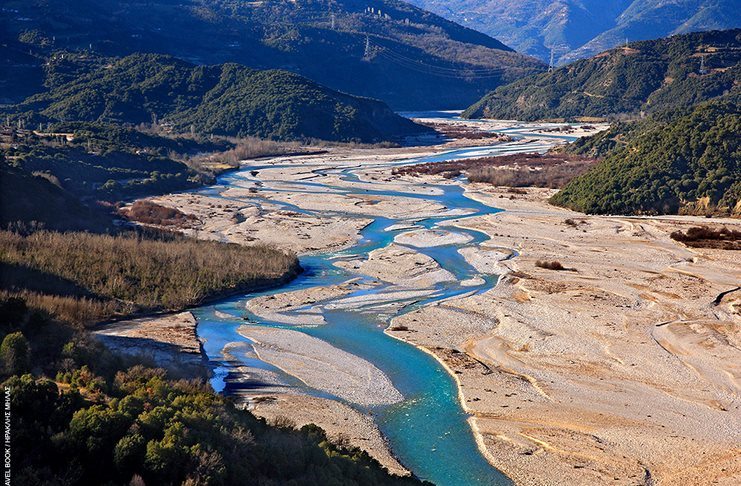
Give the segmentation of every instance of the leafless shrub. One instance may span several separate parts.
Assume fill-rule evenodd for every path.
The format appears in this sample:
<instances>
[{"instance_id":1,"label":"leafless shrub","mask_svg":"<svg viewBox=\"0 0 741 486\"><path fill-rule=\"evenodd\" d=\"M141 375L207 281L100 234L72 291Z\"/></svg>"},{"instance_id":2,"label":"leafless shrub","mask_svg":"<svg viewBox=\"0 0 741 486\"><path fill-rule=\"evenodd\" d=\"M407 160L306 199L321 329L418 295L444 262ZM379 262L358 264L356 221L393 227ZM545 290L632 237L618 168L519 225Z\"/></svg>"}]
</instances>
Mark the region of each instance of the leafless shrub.
<instances>
[{"instance_id":1,"label":"leafless shrub","mask_svg":"<svg viewBox=\"0 0 741 486\"><path fill-rule=\"evenodd\" d=\"M471 140L492 139L502 141L511 140L511 137L499 133L483 131L475 127L463 125L454 125L447 123L421 122L420 124L433 128L436 131L446 137L454 139L466 139Z\"/></svg>"},{"instance_id":2,"label":"leafless shrub","mask_svg":"<svg viewBox=\"0 0 741 486\"><path fill-rule=\"evenodd\" d=\"M201 241L171 235L162 239L152 239L130 234L118 236L40 231L24 236L7 231L0 231L0 262L6 264L30 269L69 283L70 289L63 298L58 295L34 294L22 288L10 289L17 293L26 293L29 303L56 316L63 316L70 322L86 323L138 310L175 310L198 304L209 298L235 291L248 291L265 285L278 283L296 274L300 269L296 256L265 246L258 245L246 247L209 241ZM76 289L85 289L85 295L80 295Z\"/></svg>"},{"instance_id":3,"label":"leafless shrub","mask_svg":"<svg viewBox=\"0 0 741 486\"><path fill-rule=\"evenodd\" d=\"M741 250L741 231L730 229L726 227L718 228L711 228L707 226L701 226L697 227L690 227L683 233L680 229L671 233L671 238L681 242L688 246L697 247L715 248L733 250Z\"/></svg>"},{"instance_id":4,"label":"leafless shrub","mask_svg":"<svg viewBox=\"0 0 741 486\"><path fill-rule=\"evenodd\" d=\"M160 205L148 200L138 200L129 208L120 210L119 213L130 220L146 224L151 224L163 226L173 226L184 227L189 222L198 219L193 215L188 215L177 209Z\"/></svg>"},{"instance_id":5,"label":"leafless shrub","mask_svg":"<svg viewBox=\"0 0 741 486\"><path fill-rule=\"evenodd\" d=\"M113 315L124 313L135 310L125 303L110 300L98 300L85 297L50 295L25 290L21 289L17 291L4 290L0 291L0 299L6 299L14 297L22 298L30 308L40 309L53 316L68 323L81 325L87 323L101 321Z\"/></svg>"},{"instance_id":6,"label":"leafless shrub","mask_svg":"<svg viewBox=\"0 0 741 486\"><path fill-rule=\"evenodd\" d=\"M563 223L574 228L579 228L580 225L585 224L587 223L584 219L578 220L576 220L569 218L563 221L565 222Z\"/></svg>"},{"instance_id":7,"label":"leafless shrub","mask_svg":"<svg viewBox=\"0 0 741 486\"><path fill-rule=\"evenodd\" d=\"M581 162L570 162L538 168L527 166L514 168L492 167L480 167L472 169L468 172L468 177L471 182L482 182L499 186L522 187L540 187L556 189L562 187L572 179L584 173L595 164L591 161L583 161Z\"/></svg>"},{"instance_id":8,"label":"leafless shrub","mask_svg":"<svg viewBox=\"0 0 741 486\"><path fill-rule=\"evenodd\" d=\"M288 429L292 429L296 428L296 422L290 418L286 416L282 415L278 415L271 421L271 425L278 428Z\"/></svg>"},{"instance_id":9,"label":"leafless shrub","mask_svg":"<svg viewBox=\"0 0 741 486\"><path fill-rule=\"evenodd\" d=\"M520 271L513 271L508 274L514 277L523 279L527 279L532 277L528 274L524 272Z\"/></svg>"},{"instance_id":10,"label":"leafless shrub","mask_svg":"<svg viewBox=\"0 0 741 486\"><path fill-rule=\"evenodd\" d=\"M145 486L145 483L141 476L137 474L134 474L131 479L129 483L129 486Z\"/></svg>"},{"instance_id":11,"label":"leafless shrub","mask_svg":"<svg viewBox=\"0 0 741 486\"><path fill-rule=\"evenodd\" d=\"M536 267L552 270L559 271L567 270L559 261L544 261L538 260L535 264Z\"/></svg>"},{"instance_id":12,"label":"leafless shrub","mask_svg":"<svg viewBox=\"0 0 741 486\"><path fill-rule=\"evenodd\" d=\"M208 171L219 165L223 165L234 168L238 167L240 162L247 159L251 159L268 156L275 156L298 152L301 148L300 144L296 142L281 142L270 140L261 139L253 137L249 137L236 140L234 148L221 152L197 156L190 159L187 163L195 169L201 171Z\"/></svg>"}]
</instances>

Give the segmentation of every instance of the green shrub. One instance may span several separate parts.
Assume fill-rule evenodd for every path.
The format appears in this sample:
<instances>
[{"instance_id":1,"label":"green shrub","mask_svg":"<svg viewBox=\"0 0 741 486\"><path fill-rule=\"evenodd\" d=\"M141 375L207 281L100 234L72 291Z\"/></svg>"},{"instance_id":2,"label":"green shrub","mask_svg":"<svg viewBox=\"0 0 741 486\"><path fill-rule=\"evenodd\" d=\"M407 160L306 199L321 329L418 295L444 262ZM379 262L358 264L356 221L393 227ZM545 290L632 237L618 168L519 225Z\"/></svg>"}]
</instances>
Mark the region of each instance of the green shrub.
<instances>
[{"instance_id":1,"label":"green shrub","mask_svg":"<svg viewBox=\"0 0 741 486\"><path fill-rule=\"evenodd\" d=\"M4 372L8 375L17 374L21 374L27 371L29 367L30 357L30 350L28 341L21 332L14 332L5 336L0 345L0 360L2 363Z\"/></svg>"}]
</instances>

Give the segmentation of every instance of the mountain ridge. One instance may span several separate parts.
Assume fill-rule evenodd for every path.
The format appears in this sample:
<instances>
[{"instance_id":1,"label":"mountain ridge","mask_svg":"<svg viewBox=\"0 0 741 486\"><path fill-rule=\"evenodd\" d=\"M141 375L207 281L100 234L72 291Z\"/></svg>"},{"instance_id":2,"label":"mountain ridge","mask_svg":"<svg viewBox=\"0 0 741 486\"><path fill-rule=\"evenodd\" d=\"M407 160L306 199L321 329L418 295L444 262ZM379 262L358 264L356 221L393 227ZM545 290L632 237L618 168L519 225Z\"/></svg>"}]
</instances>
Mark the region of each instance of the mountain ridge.
<instances>
[{"instance_id":1,"label":"mountain ridge","mask_svg":"<svg viewBox=\"0 0 741 486\"><path fill-rule=\"evenodd\" d=\"M72 0L61 2L7 0L6 10L9 14L0 19L0 42L14 52L5 55L8 78L25 76L25 82L9 83L27 96L33 77L26 72L32 64L27 56L36 57L37 70L52 50L89 50L99 55L120 57L137 52L168 54L196 64L218 64L233 62L257 69L283 69L298 73L328 87L344 92L383 100L396 109L455 108L469 104L492 88L545 68L539 61L519 54L495 39L397 0L379 0L371 7L361 0L315 0L248 2L221 0L205 3L197 0L136 2L124 0ZM7 85L3 96L10 98Z\"/></svg>"},{"instance_id":2,"label":"mountain ridge","mask_svg":"<svg viewBox=\"0 0 741 486\"><path fill-rule=\"evenodd\" d=\"M205 66L192 64L168 55L154 54L134 54L121 58L100 58L96 64L87 55L83 60L92 65L74 71L75 77L51 76L59 81L46 92L33 96L8 110L32 122L67 121L103 122L134 125L149 123L168 124L176 133L193 132L230 136L251 136L283 140L308 139L312 138L335 141L380 142L430 130L395 114L382 102L341 93L322 86L296 74L278 70L255 70L233 63Z\"/></svg>"},{"instance_id":3,"label":"mountain ridge","mask_svg":"<svg viewBox=\"0 0 741 486\"><path fill-rule=\"evenodd\" d=\"M741 28L732 30L695 33L654 40L631 43L626 47L615 48L588 59L580 60L549 72L524 78L506 86L498 88L467 109L462 116L471 118L482 117L528 120L547 119L577 119L581 117L596 117L603 118L624 115L636 117L644 114L696 103L719 96L738 87L741 76Z\"/></svg>"},{"instance_id":4,"label":"mountain ridge","mask_svg":"<svg viewBox=\"0 0 741 486\"><path fill-rule=\"evenodd\" d=\"M626 38L631 42L699 31L730 29L741 26L741 11L732 0L677 0L669 2L662 0L615 0L608 2L597 0L433 0L410 0L416 5L502 40L506 44L521 52L548 62L553 48L556 64L563 64L591 56L624 43Z\"/></svg>"}]
</instances>

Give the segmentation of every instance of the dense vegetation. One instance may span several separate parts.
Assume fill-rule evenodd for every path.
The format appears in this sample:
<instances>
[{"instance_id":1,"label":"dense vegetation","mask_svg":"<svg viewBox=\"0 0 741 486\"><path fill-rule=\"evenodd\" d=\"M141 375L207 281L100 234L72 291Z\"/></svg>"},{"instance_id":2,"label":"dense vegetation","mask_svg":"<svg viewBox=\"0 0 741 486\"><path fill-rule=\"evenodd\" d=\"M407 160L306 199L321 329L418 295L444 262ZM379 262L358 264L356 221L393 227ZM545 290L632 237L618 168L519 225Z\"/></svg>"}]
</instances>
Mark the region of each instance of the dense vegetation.
<instances>
[{"instance_id":1,"label":"dense vegetation","mask_svg":"<svg viewBox=\"0 0 741 486\"><path fill-rule=\"evenodd\" d=\"M7 56L8 87L0 96L20 101L32 87L41 92L39 72L46 68L51 51L62 49L74 51L89 50L108 56L124 56L138 52L169 54L201 64L237 63L258 69L286 69L342 92L384 100L396 109L455 108L468 105L495 87L544 69L538 61L516 53L494 39L456 24L397 0L314 0L247 2L232 0L197 0L136 2L125 0L70 0L63 2L7 0L2 4L6 10L0 20L0 45L11 51ZM61 76L69 80L74 70L70 69ZM372 48L366 53L366 37Z\"/></svg>"},{"instance_id":2,"label":"dense vegetation","mask_svg":"<svg viewBox=\"0 0 741 486\"><path fill-rule=\"evenodd\" d=\"M233 64L198 66L168 56L149 54L138 54L119 59L106 59L88 72L60 85L51 87L47 92L34 96L10 110L26 114L23 118L32 121L77 121L137 124L150 123L176 132L258 137L276 139L318 139L341 141L379 142L429 130L395 114L382 102L342 94L285 71L260 71Z\"/></svg>"},{"instance_id":3,"label":"dense vegetation","mask_svg":"<svg viewBox=\"0 0 741 486\"><path fill-rule=\"evenodd\" d=\"M185 164L155 150L149 151L146 146L130 145L112 141L98 139L95 135L77 132L69 142L63 137L39 137L29 133L4 151L5 164L27 173L45 177L56 186L79 198L90 198L102 200L115 200L196 187L209 180L206 176L191 169ZM119 130L111 127L111 135Z\"/></svg>"},{"instance_id":4,"label":"dense vegetation","mask_svg":"<svg viewBox=\"0 0 741 486\"><path fill-rule=\"evenodd\" d=\"M159 136L130 128L98 123L60 123L45 125L43 130L35 131L5 127L0 129L0 228L12 225L40 225L49 229L105 231L111 228L111 214L105 205L124 199L192 188L214 180L210 170L189 162L197 153L230 149L233 143Z\"/></svg>"},{"instance_id":5,"label":"dense vegetation","mask_svg":"<svg viewBox=\"0 0 741 486\"><path fill-rule=\"evenodd\" d=\"M647 125L646 123L634 122L617 122L610 125L608 129L597 133L588 137L582 137L567 145L563 149L564 152L573 154L586 155L592 157L603 157L617 150L625 147L633 138L641 133L641 128Z\"/></svg>"},{"instance_id":6,"label":"dense vegetation","mask_svg":"<svg viewBox=\"0 0 741 486\"><path fill-rule=\"evenodd\" d=\"M12 429L12 483L27 485L191 485L284 484L321 485L404 485L421 484L416 479L393 477L367 454L340 441L331 442L320 428L309 425L297 431L288 419L269 424L234 406L230 400L216 394L203 382L169 379L163 370L136 366L109 352L85 333L26 305L21 298L0 299L0 374L9 390Z\"/></svg>"},{"instance_id":7,"label":"dense vegetation","mask_svg":"<svg viewBox=\"0 0 741 486\"><path fill-rule=\"evenodd\" d=\"M720 96L736 88L741 78L741 30L736 30L696 33L657 40L631 43L628 47L621 47L585 60L578 61L550 72L525 78L491 92L464 112L464 117L479 117L526 120L551 119L574 119L584 117L611 117L622 115L638 116L641 112L650 113L689 105ZM706 72L700 72L703 56Z\"/></svg>"},{"instance_id":8,"label":"dense vegetation","mask_svg":"<svg viewBox=\"0 0 741 486\"><path fill-rule=\"evenodd\" d=\"M741 215L741 149L738 135L741 131L741 118L739 114L739 95L732 95L684 109L661 114L639 123L618 125L608 132L576 145L573 151L605 155L604 160L588 172L572 181L551 199L553 203L588 213L609 214L674 214L678 212L701 214Z\"/></svg>"},{"instance_id":9,"label":"dense vegetation","mask_svg":"<svg viewBox=\"0 0 741 486\"><path fill-rule=\"evenodd\" d=\"M3 230L0 234L0 263L2 267L2 287L12 294L18 293L37 306L73 322L90 323L119 314L129 314L136 311L175 310L198 304L209 298L239 291L245 292L261 286L278 284L294 277L300 269L296 256L265 246L243 246L190 239L172 236L157 240L129 235L111 236L82 233L61 233L41 231L25 236Z\"/></svg>"}]
</instances>

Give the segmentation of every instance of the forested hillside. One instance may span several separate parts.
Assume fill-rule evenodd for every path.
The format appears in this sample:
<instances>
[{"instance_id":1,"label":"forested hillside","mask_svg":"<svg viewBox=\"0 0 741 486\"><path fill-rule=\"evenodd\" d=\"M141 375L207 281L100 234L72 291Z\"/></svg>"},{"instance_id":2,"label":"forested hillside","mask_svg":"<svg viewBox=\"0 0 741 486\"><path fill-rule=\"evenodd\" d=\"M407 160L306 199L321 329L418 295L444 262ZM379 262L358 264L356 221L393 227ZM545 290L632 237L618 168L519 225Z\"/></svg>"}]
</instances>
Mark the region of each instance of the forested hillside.
<instances>
[{"instance_id":1,"label":"forested hillside","mask_svg":"<svg viewBox=\"0 0 741 486\"><path fill-rule=\"evenodd\" d=\"M202 136L186 138L145 133L132 128L103 123L70 122L42 124L43 130L20 129L6 126L0 129L0 227L32 224L50 229L102 231L111 227L111 205L120 200L194 188L213 181L213 174L207 168L199 166L190 159L198 153L223 151L234 147L233 143L219 139L211 141Z\"/></svg>"},{"instance_id":2,"label":"forested hillside","mask_svg":"<svg viewBox=\"0 0 741 486\"><path fill-rule=\"evenodd\" d=\"M111 218L104 209L82 203L79 198L67 191L51 180L50 176L42 173L34 174L9 165L0 160L0 227L17 226L38 226L51 229L68 230L101 230L111 226Z\"/></svg>"},{"instance_id":3,"label":"forested hillside","mask_svg":"<svg viewBox=\"0 0 741 486\"><path fill-rule=\"evenodd\" d=\"M288 420L276 425L268 424L198 382L168 379L163 370L138 366L116 372L116 362L103 350L79 336L72 336L55 355L60 371L55 381L30 375L13 375L4 383L13 390L10 400L15 425L13 429L14 451L25 451L14 458L13 481L23 485L58 484L61 477L66 485L194 485L297 484L310 486L341 485L387 485L410 486L424 484L414 478L391 475L366 453L359 449L333 443L319 426L307 425L297 431ZM26 349L24 337L14 332L6 335L3 344L10 349ZM36 318L34 325L46 331L54 326ZM15 370L24 370L25 360L13 360Z\"/></svg>"},{"instance_id":4,"label":"forested hillside","mask_svg":"<svg viewBox=\"0 0 741 486\"><path fill-rule=\"evenodd\" d=\"M572 152L606 156L604 160L585 174L574 179L552 198L552 203L588 213L607 214L674 214L678 213L741 216L741 113L739 109L739 98L738 94L663 114L639 123L617 125L607 132L577 143L571 148Z\"/></svg>"},{"instance_id":5,"label":"forested hillside","mask_svg":"<svg viewBox=\"0 0 741 486\"><path fill-rule=\"evenodd\" d=\"M651 41L633 43L557 69L551 72L525 78L491 92L464 112L464 117L479 117L530 120L545 119L573 119L581 117L612 117L623 114L637 117L641 112L648 113L689 105L719 96L737 87L741 78L741 29L690 34Z\"/></svg>"},{"instance_id":6,"label":"forested hillside","mask_svg":"<svg viewBox=\"0 0 741 486\"><path fill-rule=\"evenodd\" d=\"M205 1L198 0L137 2L125 0L70 0L62 2L8 0L3 3L4 12L0 19L0 64L7 74L0 99L17 102L34 90L42 91L38 73L54 50L86 51L106 56L123 56L138 52L170 54L197 64L217 64L233 62L259 69L283 69L301 74L324 85L344 92L384 100L396 109L457 108L470 104L491 89L542 69L542 63L513 51L494 39L397 0L382 0L371 3L359 0L314 0L247 2L228 0Z\"/></svg>"},{"instance_id":7,"label":"forested hillside","mask_svg":"<svg viewBox=\"0 0 741 486\"><path fill-rule=\"evenodd\" d=\"M321 86L298 75L283 71L258 71L234 64L199 66L167 56L151 54L137 54L122 58L99 59L96 63L74 70L75 76L65 76L69 68L52 70L49 76L50 89L8 109L29 123L56 121L93 121L132 124L150 123L165 125L175 132L257 137L276 139L318 139L338 141L376 142L400 138L406 135L431 131L395 114L382 102L343 94Z\"/></svg>"}]
</instances>

